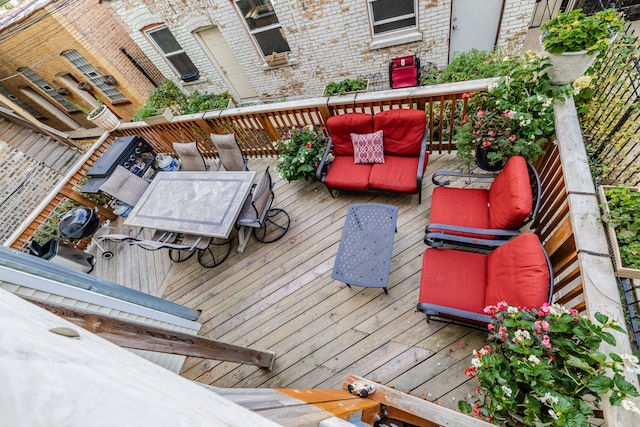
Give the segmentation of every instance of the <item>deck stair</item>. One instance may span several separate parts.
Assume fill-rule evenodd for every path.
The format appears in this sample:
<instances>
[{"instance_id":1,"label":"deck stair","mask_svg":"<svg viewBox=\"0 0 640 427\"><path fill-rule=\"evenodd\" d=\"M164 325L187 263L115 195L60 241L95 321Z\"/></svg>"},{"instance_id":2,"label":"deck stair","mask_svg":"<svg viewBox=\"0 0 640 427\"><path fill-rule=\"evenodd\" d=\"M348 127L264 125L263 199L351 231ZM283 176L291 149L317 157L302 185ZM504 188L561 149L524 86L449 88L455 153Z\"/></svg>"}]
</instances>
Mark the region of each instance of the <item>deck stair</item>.
<instances>
[{"instance_id":1,"label":"deck stair","mask_svg":"<svg viewBox=\"0 0 640 427\"><path fill-rule=\"evenodd\" d=\"M12 121L4 117L0 117L0 141L5 142L17 150L55 170L62 175L66 174L70 168L82 153L77 148L68 146L63 144L52 137L35 131Z\"/></svg>"}]
</instances>

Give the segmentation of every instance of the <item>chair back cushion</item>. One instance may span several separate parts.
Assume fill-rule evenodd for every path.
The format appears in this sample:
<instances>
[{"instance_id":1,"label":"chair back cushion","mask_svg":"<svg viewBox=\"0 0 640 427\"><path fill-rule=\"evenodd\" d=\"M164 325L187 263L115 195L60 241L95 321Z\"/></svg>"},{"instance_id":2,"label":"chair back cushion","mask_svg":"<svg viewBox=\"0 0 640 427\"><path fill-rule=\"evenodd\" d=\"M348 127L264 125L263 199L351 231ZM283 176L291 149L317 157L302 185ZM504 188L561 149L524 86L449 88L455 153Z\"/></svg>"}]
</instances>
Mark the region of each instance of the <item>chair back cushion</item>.
<instances>
[{"instance_id":1,"label":"chair back cushion","mask_svg":"<svg viewBox=\"0 0 640 427\"><path fill-rule=\"evenodd\" d=\"M185 171L207 171L207 166L200 152L197 147L196 142L180 143L182 142L173 142L173 146L174 150L178 156L181 164L181 169Z\"/></svg>"},{"instance_id":2,"label":"chair back cushion","mask_svg":"<svg viewBox=\"0 0 640 427\"><path fill-rule=\"evenodd\" d=\"M359 113L348 113L330 117L326 123L332 142L332 149L335 156L349 155L353 157L354 151L350 133L363 134L373 133L373 117L371 114Z\"/></svg>"},{"instance_id":3,"label":"chair back cushion","mask_svg":"<svg viewBox=\"0 0 640 427\"><path fill-rule=\"evenodd\" d=\"M119 164L109 177L100 187L100 191L104 192L117 199L133 207L139 200L149 185L149 183L122 166Z\"/></svg>"},{"instance_id":4,"label":"chair back cushion","mask_svg":"<svg viewBox=\"0 0 640 427\"><path fill-rule=\"evenodd\" d=\"M535 307L540 307L543 303L548 301L550 276L546 256L537 236L532 233L524 233L496 249L488 255L487 268L487 286L485 298L485 305L494 305L498 302L504 301L511 305L530 308Z\"/></svg>"},{"instance_id":5,"label":"chair back cushion","mask_svg":"<svg viewBox=\"0 0 640 427\"><path fill-rule=\"evenodd\" d=\"M420 156L421 145L426 129L426 115L425 111L409 109L394 109L377 113L374 117L374 131L382 130L384 134L384 154L404 156Z\"/></svg>"},{"instance_id":6,"label":"chair back cushion","mask_svg":"<svg viewBox=\"0 0 640 427\"><path fill-rule=\"evenodd\" d=\"M518 229L532 212L533 197L532 192L527 165L523 156L514 156L509 159L504 168L498 175L493 182L489 190L489 212L490 228L497 229Z\"/></svg>"},{"instance_id":7,"label":"chair back cushion","mask_svg":"<svg viewBox=\"0 0 640 427\"><path fill-rule=\"evenodd\" d=\"M235 138L235 134L226 134L222 135L214 134L209 134L212 142L216 148L220 160L226 171L243 171L245 168L244 156Z\"/></svg>"}]
</instances>

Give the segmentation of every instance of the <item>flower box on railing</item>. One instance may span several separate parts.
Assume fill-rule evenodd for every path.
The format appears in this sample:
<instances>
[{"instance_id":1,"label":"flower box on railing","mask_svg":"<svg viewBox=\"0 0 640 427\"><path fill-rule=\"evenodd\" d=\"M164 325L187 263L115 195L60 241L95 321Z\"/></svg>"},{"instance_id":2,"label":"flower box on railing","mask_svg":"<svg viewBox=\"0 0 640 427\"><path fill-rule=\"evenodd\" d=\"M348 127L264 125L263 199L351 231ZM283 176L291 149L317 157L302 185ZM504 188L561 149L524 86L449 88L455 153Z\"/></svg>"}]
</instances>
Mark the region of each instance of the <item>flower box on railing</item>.
<instances>
[{"instance_id":1,"label":"flower box on railing","mask_svg":"<svg viewBox=\"0 0 640 427\"><path fill-rule=\"evenodd\" d=\"M610 224L605 224L607 235L610 243L614 258L614 267L618 276L623 278L640 279L640 269L630 268L625 266L622 261L618 240L615 229ZM610 213L608 201L606 197L605 191L610 188L614 188L614 186L599 186L599 194L603 207L605 213ZM629 191L636 192L640 191L640 187L628 187Z\"/></svg>"},{"instance_id":2,"label":"flower box on railing","mask_svg":"<svg viewBox=\"0 0 640 427\"><path fill-rule=\"evenodd\" d=\"M284 52L278 53L274 52L271 54L266 56L265 59L266 63L270 66L275 66L284 65L288 63L289 62L288 53L289 52Z\"/></svg>"}]
</instances>

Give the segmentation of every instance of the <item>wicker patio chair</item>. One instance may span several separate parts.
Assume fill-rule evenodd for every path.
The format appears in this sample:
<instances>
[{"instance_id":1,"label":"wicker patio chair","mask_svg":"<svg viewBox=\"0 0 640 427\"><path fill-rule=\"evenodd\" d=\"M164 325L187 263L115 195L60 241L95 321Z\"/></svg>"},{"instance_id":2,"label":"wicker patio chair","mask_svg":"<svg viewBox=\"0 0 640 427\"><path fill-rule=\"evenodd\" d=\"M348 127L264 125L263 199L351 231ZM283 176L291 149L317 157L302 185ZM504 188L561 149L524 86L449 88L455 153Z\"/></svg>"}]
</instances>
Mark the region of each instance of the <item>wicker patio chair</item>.
<instances>
[{"instance_id":1,"label":"wicker patio chair","mask_svg":"<svg viewBox=\"0 0 640 427\"><path fill-rule=\"evenodd\" d=\"M205 171L209 170L209 166L206 163L204 158L197 147L196 142L189 142L185 143L179 142L173 142L173 147L179 158L182 171Z\"/></svg>"},{"instance_id":2,"label":"wicker patio chair","mask_svg":"<svg viewBox=\"0 0 640 427\"><path fill-rule=\"evenodd\" d=\"M218 153L219 159L216 170L219 170L222 165L226 171L248 171L248 159L243 154L234 134L227 134L223 135L215 134L210 134L211 140L215 147Z\"/></svg>"},{"instance_id":3,"label":"wicker patio chair","mask_svg":"<svg viewBox=\"0 0 640 427\"><path fill-rule=\"evenodd\" d=\"M252 233L253 233L257 240L266 243L274 242L282 238L289 228L290 224L290 218L286 211L278 208L272 208L274 197L272 180L269 171L268 167L253 189L252 193L248 196L236 222L238 228L239 240L239 246L238 251L243 252Z\"/></svg>"}]
</instances>

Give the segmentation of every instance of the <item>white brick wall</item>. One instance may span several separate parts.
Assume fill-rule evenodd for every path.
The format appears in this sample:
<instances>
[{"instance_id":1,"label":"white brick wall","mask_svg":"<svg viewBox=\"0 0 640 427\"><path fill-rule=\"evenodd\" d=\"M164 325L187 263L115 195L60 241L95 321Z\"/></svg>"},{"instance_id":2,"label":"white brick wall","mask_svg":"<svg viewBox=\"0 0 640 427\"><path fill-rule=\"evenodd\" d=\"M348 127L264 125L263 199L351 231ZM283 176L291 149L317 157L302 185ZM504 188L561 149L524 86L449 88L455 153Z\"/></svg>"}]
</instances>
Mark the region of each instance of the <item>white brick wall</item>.
<instances>
[{"instance_id":1,"label":"white brick wall","mask_svg":"<svg viewBox=\"0 0 640 427\"><path fill-rule=\"evenodd\" d=\"M321 95L325 83L363 75L376 75L387 88L388 82L388 60L393 57L414 53L419 55L423 63L430 62L442 67L448 62L451 0L419 0L417 10L422 40L374 50L369 47L372 40L366 0L343 0L337 1L307 0L301 1L271 0L291 49L290 57L298 60L296 65L272 69L263 69L264 62L232 1L226 0L155 1L142 3L136 0L113 0L108 3L128 25L132 36L165 76L178 81L178 77L164 59L142 34L142 30L149 25L165 23L199 70L202 80L196 84L185 85L185 90L220 92L227 89L208 56L204 52L193 34L195 30L214 25L218 27L262 101L269 101ZM535 0L505 0L498 45L515 52L521 50Z\"/></svg>"}]
</instances>

